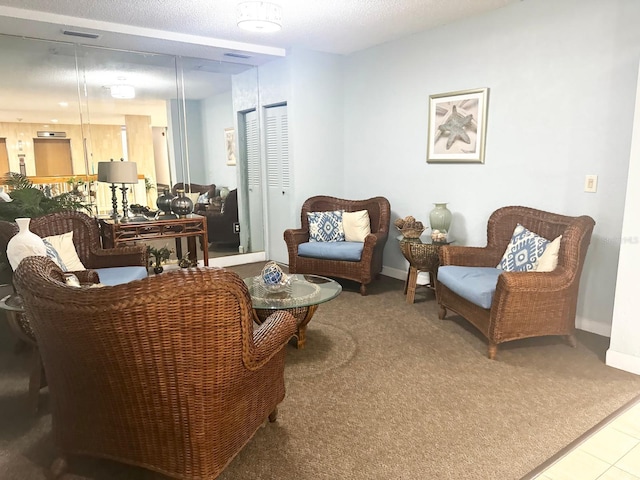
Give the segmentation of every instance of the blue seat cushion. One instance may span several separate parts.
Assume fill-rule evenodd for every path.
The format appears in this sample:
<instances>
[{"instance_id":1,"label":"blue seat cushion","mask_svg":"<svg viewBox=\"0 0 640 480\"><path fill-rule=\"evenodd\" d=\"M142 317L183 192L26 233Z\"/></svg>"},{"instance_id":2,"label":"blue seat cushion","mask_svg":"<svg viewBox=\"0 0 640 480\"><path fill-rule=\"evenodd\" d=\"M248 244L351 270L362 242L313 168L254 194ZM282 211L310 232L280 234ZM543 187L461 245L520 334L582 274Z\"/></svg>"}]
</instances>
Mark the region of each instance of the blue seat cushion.
<instances>
[{"instance_id":1,"label":"blue seat cushion","mask_svg":"<svg viewBox=\"0 0 640 480\"><path fill-rule=\"evenodd\" d=\"M500 269L491 267L448 266L442 266L438 269L437 280L458 295L479 306L486 309L490 309L495 291L499 275L504 271Z\"/></svg>"},{"instance_id":2,"label":"blue seat cushion","mask_svg":"<svg viewBox=\"0 0 640 480\"><path fill-rule=\"evenodd\" d=\"M364 245L364 242L354 242L341 241L337 242L309 242L303 243L298 246L298 255L305 257L318 258L343 261L352 261L356 262L360 261Z\"/></svg>"},{"instance_id":3,"label":"blue seat cushion","mask_svg":"<svg viewBox=\"0 0 640 480\"><path fill-rule=\"evenodd\" d=\"M99 277L100 283L106 286L113 286L123 284L135 280L146 278L148 275L147 269L143 266L123 266L121 267L112 267L95 269Z\"/></svg>"}]
</instances>

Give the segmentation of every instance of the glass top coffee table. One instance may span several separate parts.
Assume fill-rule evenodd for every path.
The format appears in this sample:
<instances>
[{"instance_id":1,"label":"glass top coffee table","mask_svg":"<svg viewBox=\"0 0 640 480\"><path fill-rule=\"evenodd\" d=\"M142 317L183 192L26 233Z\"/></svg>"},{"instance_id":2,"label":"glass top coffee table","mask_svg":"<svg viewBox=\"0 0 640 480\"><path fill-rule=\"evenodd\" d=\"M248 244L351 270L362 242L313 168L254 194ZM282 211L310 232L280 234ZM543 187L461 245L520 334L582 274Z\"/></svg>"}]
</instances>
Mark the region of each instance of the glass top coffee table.
<instances>
[{"instance_id":1,"label":"glass top coffee table","mask_svg":"<svg viewBox=\"0 0 640 480\"><path fill-rule=\"evenodd\" d=\"M244 281L248 288L252 300L254 319L258 324L262 324L270 314L278 310L284 310L289 312L296 318L298 326L296 334L298 350L304 348L306 343L306 327L320 304L333 299L341 293L342 288L339 283L331 279L321 276L305 274L289 274L290 284L278 291L271 291L264 287L260 280L260 276L245 278Z\"/></svg>"}]
</instances>

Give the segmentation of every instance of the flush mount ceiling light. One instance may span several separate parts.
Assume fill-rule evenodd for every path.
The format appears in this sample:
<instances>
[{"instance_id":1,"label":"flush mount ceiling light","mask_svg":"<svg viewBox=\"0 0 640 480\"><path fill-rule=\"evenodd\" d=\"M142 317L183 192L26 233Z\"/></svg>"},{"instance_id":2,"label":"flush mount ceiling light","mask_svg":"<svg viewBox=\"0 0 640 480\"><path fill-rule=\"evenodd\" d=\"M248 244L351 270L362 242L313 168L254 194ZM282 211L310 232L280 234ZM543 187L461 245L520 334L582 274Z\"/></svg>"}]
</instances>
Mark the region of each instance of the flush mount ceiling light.
<instances>
[{"instance_id":1,"label":"flush mount ceiling light","mask_svg":"<svg viewBox=\"0 0 640 480\"><path fill-rule=\"evenodd\" d=\"M112 97L118 99L130 99L135 98L135 91L134 86L121 84L122 85L113 85L109 87L110 91Z\"/></svg>"},{"instance_id":2,"label":"flush mount ceiling light","mask_svg":"<svg viewBox=\"0 0 640 480\"><path fill-rule=\"evenodd\" d=\"M282 12L282 8L278 5L272 3L259 1L249 1L238 4L238 21L237 25L241 28L249 31L258 32L275 32L281 30Z\"/></svg>"}]
</instances>

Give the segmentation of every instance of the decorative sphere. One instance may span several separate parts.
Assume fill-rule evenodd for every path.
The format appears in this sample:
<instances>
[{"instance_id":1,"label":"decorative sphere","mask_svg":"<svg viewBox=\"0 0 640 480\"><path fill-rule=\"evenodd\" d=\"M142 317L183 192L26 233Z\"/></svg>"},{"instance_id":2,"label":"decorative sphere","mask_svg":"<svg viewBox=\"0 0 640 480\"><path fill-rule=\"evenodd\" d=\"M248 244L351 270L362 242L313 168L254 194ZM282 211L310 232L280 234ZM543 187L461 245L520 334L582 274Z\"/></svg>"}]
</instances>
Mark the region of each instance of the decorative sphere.
<instances>
[{"instance_id":1,"label":"decorative sphere","mask_svg":"<svg viewBox=\"0 0 640 480\"><path fill-rule=\"evenodd\" d=\"M282 281L284 273L277 263L273 262L268 262L264 267L261 274L263 282L267 285L274 285L278 284Z\"/></svg>"}]
</instances>

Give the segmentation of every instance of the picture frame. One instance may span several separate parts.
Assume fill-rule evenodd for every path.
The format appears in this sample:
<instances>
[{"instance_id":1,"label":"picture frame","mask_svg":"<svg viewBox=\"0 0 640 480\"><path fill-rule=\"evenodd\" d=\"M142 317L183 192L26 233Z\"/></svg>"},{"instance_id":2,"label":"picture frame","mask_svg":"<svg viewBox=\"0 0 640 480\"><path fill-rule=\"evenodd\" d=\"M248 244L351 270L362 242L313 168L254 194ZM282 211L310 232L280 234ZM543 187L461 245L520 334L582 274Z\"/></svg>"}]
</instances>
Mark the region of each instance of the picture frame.
<instances>
[{"instance_id":1,"label":"picture frame","mask_svg":"<svg viewBox=\"0 0 640 480\"><path fill-rule=\"evenodd\" d=\"M484 163L489 88L479 88L474 89L431 95L429 99L429 117L427 151L427 163Z\"/></svg>"},{"instance_id":2,"label":"picture frame","mask_svg":"<svg viewBox=\"0 0 640 480\"><path fill-rule=\"evenodd\" d=\"M235 128L231 127L224 129L225 140L225 144L227 160L226 165L229 166L236 166L235 141Z\"/></svg>"}]
</instances>

